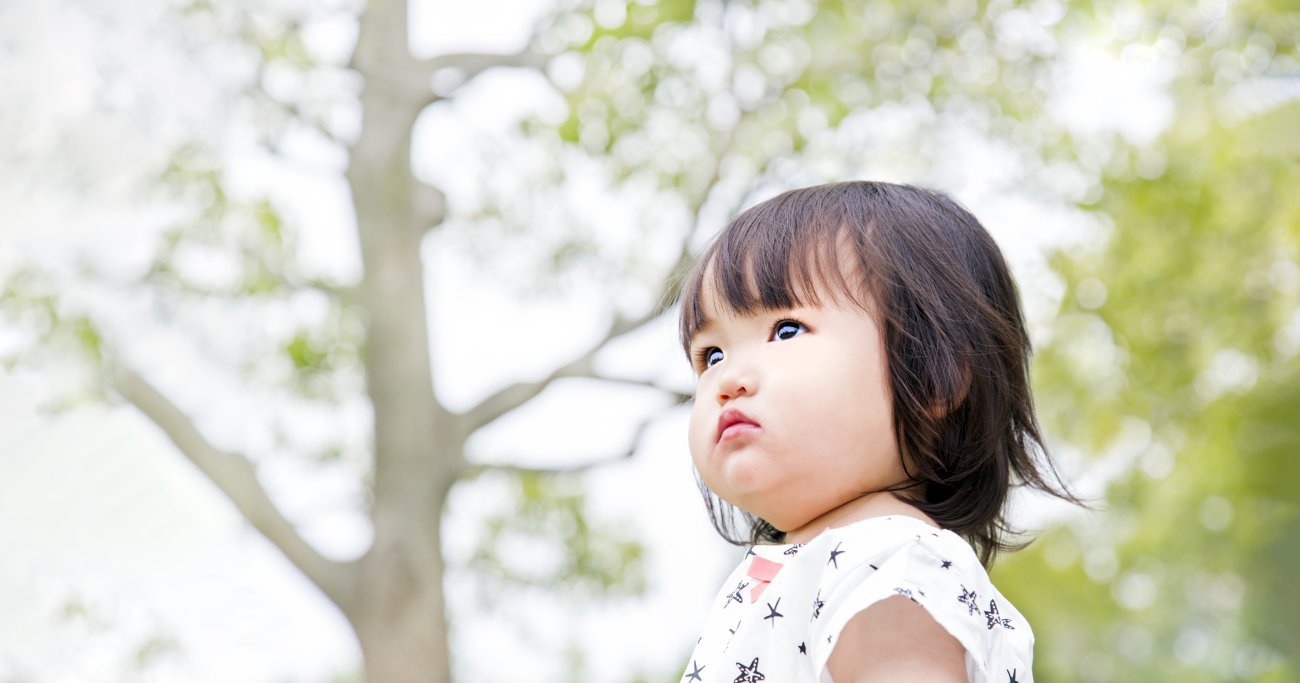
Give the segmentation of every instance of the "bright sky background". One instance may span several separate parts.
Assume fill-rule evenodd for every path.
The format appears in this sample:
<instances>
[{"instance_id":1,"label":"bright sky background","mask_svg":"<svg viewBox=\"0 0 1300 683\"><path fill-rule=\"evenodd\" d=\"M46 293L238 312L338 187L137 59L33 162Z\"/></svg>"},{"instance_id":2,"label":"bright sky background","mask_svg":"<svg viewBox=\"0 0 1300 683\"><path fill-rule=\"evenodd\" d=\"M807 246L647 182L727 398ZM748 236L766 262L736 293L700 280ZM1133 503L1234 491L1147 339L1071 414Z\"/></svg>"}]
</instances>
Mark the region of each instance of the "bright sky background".
<instances>
[{"instance_id":1,"label":"bright sky background","mask_svg":"<svg viewBox=\"0 0 1300 683\"><path fill-rule=\"evenodd\" d=\"M50 682L122 681L126 654L152 637L172 638L179 645L143 681L324 681L355 666L358 650L344 621L143 418L121 407L90 407L50 418L36 409L60 379L27 374L0 380L0 682L18 676ZM219 117L226 110L199 86L178 97L169 88L188 77L165 58L175 44L149 36L146 18L158 5L146 2L131 10L51 3L0 4L0 80L9 92L0 108L0 201L8 217L0 227L0 274L19 257L95 250L129 262L154 220L110 182L122 165L157 151L174 134L168 122ZM526 597L502 614L483 614L453 584L450 593L463 681L569 681L565 652L578 640L587 641L588 680L623 680L638 670L663 675L687 654L705 604L738 555L712 534L690 476L682 410L667 414L648 432L636 459L597 471L589 479L596 516L637 533L649 549L651 591L645 598L576 611L552 596ZM472 330L473 334L447 334L435 356L439 395L459 409L507 381L544 372L600 332L601 292L521 307L511 292L482 285L463 287L475 275L434 240L430 244L433 329ZM988 225L1017 271L1032 315L1044 316L1060 295L1042 260L1043 247L1095 234L1093 226L1060 208L1001 193L1000 179L1017 171L1005 151L954 132L952 191ZM539 451L539 463L621 450L633 424L627 419L664 404L653 392L600 392L572 382L476 438L471 447L481 458ZM1167 70L1157 58L1081 54L1056 101L1058 113L1073 126L1147 140L1168 121ZM277 167L248 154L232 159L239 183L269 190L296 220L314 226L307 248L326 268L356 268L350 249L345 186L336 174ZM413 47L421 55L458 50L511 50L521 45L541 0L428 1L415 7ZM356 485L343 468L313 473L278 465L263 474L291 515L313 519L303 532L330 555L354 556L366 543L364 525L339 509ZM546 100L541 81L503 72L488 76L466 100L430 123L418 163L434 169L456 150L451 130L503 131L520 109ZM617 371L690 382L668 320L601 357ZM489 483L455 493L446 528L449 555L465 553L477 530L468 520L502 494ZM172 119L124 122L95 114L93 91L129 109L169 103ZM222 378L196 375L178 388L178 400L200 405ZM178 358L162 334L134 351L136 358ZM859 170L882 179L908 181L911 170L903 162ZM348 28L343 24L320 26L314 40L347 48ZM216 431L237 431L243 412L205 411ZM593 192L590 205L614 222L627 220L614 199ZM873 123L906 127L908 112L893 112ZM96 61L105 48L125 57L119 64ZM102 92L90 86L106 75L121 83ZM84 605L83 616L67 616L69 600ZM1031 506L1026 518L1040 519L1044 511Z\"/></svg>"}]
</instances>

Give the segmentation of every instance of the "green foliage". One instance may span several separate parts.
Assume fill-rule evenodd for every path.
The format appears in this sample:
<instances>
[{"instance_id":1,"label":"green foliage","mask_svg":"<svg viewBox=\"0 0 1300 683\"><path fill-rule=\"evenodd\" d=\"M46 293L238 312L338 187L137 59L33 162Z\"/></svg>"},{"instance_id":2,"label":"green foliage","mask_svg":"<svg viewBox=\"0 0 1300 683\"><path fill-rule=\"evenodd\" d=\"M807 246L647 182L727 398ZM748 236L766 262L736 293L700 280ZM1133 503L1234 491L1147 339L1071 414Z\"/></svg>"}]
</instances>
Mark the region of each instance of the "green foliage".
<instances>
[{"instance_id":1,"label":"green foliage","mask_svg":"<svg viewBox=\"0 0 1300 683\"><path fill-rule=\"evenodd\" d=\"M1049 433L1121 468L1106 490L1106 513L1049 531L1031 549L1006 559L995 573L1038 634L1036 677L1040 680L1298 681L1300 593L1293 586L1300 541L1300 302L1300 181L1295 104L1275 105L1264 114L1222 115L1244 106L1226 86L1251 76L1226 68L1263 41L1271 47L1257 71L1295 62L1295 32L1280 36L1278 26L1296 26L1295 16L1238 15L1198 29L1177 18L1153 16L1146 32L1182 25L1190 36L1173 89L1182 105L1180 117L1156 145L1143 149L1118 148L1109 164L1101 201L1091 207L1109 228L1090 248L1056 254L1052 265L1066 283L1066 297L1037 358L1036 379Z\"/></svg>"},{"instance_id":2,"label":"green foliage","mask_svg":"<svg viewBox=\"0 0 1300 683\"><path fill-rule=\"evenodd\" d=\"M233 298L246 296L260 298L284 294L309 280L297 269L295 235L273 204L265 197L246 199L232 197L226 192L224 171L212 160L213 152L196 145L188 145L176 150L161 177L166 198L181 203L190 212L166 230L150 267L140 283L152 285L173 295L197 295ZM192 277L181 265L182 256L196 254L213 258L222 257L236 264L235 272L218 281Z\"/></svg>"},{"instance_id":3,"label":"green foliage","mask_svg":"<svg viewBox=\"0 0 1300 683\"><path fill-rule=\"evenodd\" d=\"M87 403L102 400L104 396L104 366L106 359L104 340L97 326L86 311L68 304L59 297L57 278L36 268L22 267L9 274L0 293L0 326L20 332L0 354L0 365L6 370L11 370L21 364L36 367L56 367L71 380L60 383L60 391L40 407L44 411L56 413Z\"/></svg>"},{"instance_id":4,"label":"green foliage","mask_svg":"<svg viewBox=\"0 0 1300 683\"><path fill-rule=\"evenodd\" d=\"M592 22L589 37L580 49L587 50L594 46L601 38L608 37L619 39L628 38L648 39L660 26L689 21L695 14L695 0L659 0L655 2L626 2L622 20L617 23L610 21L602 21L593 8L584 8L579 16L588 16Z\"/></svg>"},{"instance_id":5,"label":"green foliage","mask_svg":"<svg viewBox=\"0 0 1300 683\"><path fill-rule=\"evenodd\" d=\"M486 532L469 563L487 582L483 597L489 602L500 587L541 587L571 591L590 597L625 596L638 594L645 589L643 549L639 543L626 537L620 528L611 522L597 523L588 517L580 476L522 471L505 473L517 495L517 506L490 517L485 524Z\"/></svg>"},{"instance_id":6,"label":"green foliage","mask_svg":"<svg viewBox=\"0 0 1300 683\"><path fill-rule=\"evenodd\" d=\"M255 301L271 307L309 292L327 301L327 310L320 321L300 328L276 344L290 370L286 387L303 398L332 402L359 385L355 378L360 369L366 331L359 312L347 301L345 289L309 277L299 265L296 228L267 197L237 198L226 193L224 173L214 162L213 152L195 144L178 148L161 178L166 196L187 206L190 212L170 226L163 234L150 265L137 284L147 286L158 299L163 314L198 301ZM197 276L186 266L197 260L214 260L234 265L233 270L218 278ZM256 365L268 363L267 358L254 358L245 370L256 374Z\"/></svg>"},{"instance_id":7,"label":"green foliage","mask_svg":"<svg viewBox=\"0 0 1300 683\"><path fill-rule=\"evenodd\" d=\"M154 636L145 640L136 646L132 664L137 670L146 670L160 660L176 654L180 652L180 647L177 641L169 636Z\"/></svg>"}]
</instances>

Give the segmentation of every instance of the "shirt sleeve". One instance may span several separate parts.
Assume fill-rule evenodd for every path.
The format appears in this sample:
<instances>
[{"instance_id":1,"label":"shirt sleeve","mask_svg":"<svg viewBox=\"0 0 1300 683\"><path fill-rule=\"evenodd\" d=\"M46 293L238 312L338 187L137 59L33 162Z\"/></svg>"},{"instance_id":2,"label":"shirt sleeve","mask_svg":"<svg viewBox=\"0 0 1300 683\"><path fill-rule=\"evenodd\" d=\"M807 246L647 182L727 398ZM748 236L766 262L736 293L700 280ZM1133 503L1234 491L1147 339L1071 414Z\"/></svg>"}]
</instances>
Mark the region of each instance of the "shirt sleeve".
<instances>
[{"instance_id":1,"label":"shirt sleeve","mask_svg":"<svg viewBox=\"0 0 1300 683\"><path fill-rule=\"evenodd\" d=\"M817 682L832 683L826 665L845 625L857 614L880 601L898 594L921 606L964 647L967 676L970 682L1024 683L1031 681L1032 633L1020 614L995 590L970 547L919 536L887 552L841 567L828 567L822 576L823 613L812 625L810 654Z\"/></svg>"}]
</instances>

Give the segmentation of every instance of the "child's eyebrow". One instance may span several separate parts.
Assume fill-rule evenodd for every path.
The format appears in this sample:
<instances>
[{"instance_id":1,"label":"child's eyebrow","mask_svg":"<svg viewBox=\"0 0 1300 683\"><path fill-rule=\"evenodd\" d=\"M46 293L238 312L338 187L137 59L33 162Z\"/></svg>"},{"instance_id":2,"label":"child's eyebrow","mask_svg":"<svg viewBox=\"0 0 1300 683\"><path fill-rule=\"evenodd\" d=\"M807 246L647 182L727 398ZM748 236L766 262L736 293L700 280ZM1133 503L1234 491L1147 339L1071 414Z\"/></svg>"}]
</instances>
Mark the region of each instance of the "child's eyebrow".
<instances>
[{"instance_id":1,"label":"child's eyebrow","mask_svg":"<svg viewBox=\"0 0 1300 683\"><path fill-rule=\"evenodd\" d=\"M713 327L714 321L709 318L705 318L691 333L687 340L687 349L693 347L698 336L703 333L707 333Z\"/></svg>"}]
</instances>

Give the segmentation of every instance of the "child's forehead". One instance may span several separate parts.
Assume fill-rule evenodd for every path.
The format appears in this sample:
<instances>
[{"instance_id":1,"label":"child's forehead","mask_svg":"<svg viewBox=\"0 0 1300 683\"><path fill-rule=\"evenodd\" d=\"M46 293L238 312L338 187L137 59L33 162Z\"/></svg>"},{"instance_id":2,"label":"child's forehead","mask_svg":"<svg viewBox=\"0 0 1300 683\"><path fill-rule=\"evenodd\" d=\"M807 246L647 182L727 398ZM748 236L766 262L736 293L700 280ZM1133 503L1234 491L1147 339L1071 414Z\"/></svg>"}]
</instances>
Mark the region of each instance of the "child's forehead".
<instances>
[{"instance_id":1,"label":"child's forehead","mask_svg":"<svg viewBox=\"0 0 1300 683\"><path fill-rule=\"evenodd\" d=\"M722 317L754 314L758 312L833 304L854 305L870 314L875 310L863 235L842 223L822 222L815 225L786 225L764 221L738 219L725 230L705 253L687 281L683 292L679 329L684 349L690 347L698 333L711 327L710 323Z\"/></svg>"},{"instance_id":2,"label":"child's forehead","mask_svg":"<svg viewBox=\"0 0 1300 683\"><path fill-rule=\"evenodd\" d=\"M765 312L801 308L819 308L825 305L857 306L870 313L873 308L861 269L853 259L839 258L837 277L827 275L823 268L809 266L797 277L789 273L780 284L766 283L767 288L779 287L785 296L773 297L770 291L765 296L751 267L743 270L745 292L742 297L728 296L713 263L707 265L699 284L696 334L708 332L719 319L738 319Z\"/></svg>"},{"instance_id":3,"label":"child's forehead","mask_svg":"<svg viewBox=\"0 0 1300 683\"><path fill-rule=\"evenodd\" d=\"M700 285L700 299L737 311L746 301L780 308L788 299L802 305L818 305L827 298L845 304L844 297L855 302L866 290L867 285L863 263L840 238L833 251L812 250L800 257L791 255L780 264L764 263L760 275L756 258L745 259L740 263L721 266L716 257L707 264ZM744 295L737 296L737 291L743 287Z\"/></svg>"}]
</instances>

